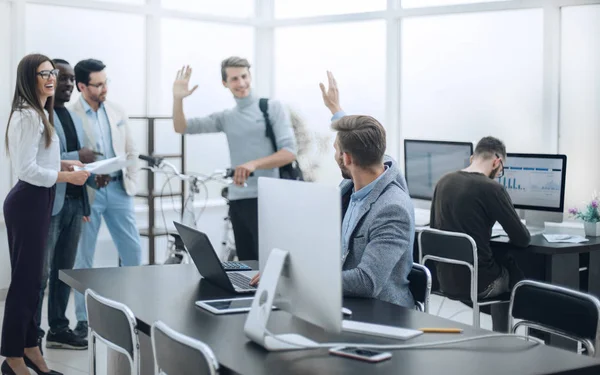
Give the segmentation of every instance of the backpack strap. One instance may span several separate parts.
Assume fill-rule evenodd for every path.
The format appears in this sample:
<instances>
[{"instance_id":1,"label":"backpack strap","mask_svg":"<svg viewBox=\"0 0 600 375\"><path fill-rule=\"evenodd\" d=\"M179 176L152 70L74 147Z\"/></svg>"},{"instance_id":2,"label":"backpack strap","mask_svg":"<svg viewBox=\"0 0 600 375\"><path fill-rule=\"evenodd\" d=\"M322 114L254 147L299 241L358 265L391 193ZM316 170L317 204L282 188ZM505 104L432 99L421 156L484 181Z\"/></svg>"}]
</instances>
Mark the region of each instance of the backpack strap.
<instances>
[{"instance_id":1,"label":"backpack strap","mask_svg":"<svg viewBox=\"0 0 600 375\"><path fill-rule=\"evenodd\" d=\"M266 130L265 134L270 140L274 150L276 153L278 150L276 140L272 125L269 118L268 111L268 98L261 98L259 101L259 107L264 117L266 126Z\"/></svg>"}]
</instances>

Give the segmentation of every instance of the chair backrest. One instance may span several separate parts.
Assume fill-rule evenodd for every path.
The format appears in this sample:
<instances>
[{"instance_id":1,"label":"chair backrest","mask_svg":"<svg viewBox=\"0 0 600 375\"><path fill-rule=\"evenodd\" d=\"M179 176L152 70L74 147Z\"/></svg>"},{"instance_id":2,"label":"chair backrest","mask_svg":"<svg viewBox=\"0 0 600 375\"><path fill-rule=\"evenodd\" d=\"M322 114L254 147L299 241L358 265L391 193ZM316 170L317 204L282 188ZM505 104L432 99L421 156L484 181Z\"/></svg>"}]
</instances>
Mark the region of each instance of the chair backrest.
<instances>
[{"instance_id":1,"label":"chair backrest","mask_svg":"<svg viewBox=\"0 0 600 375\"><path fill-rule=\"evenodd\" d=\"M434 260L448 263L473 265L477 264L477 247L473 238L466 234L439 230L435 229L427 228L420 232L418 241L420 258L420 263L423 264L422 259L426 256Z\"/></svg>"},{"instance_id":2,"label":"chair backrest","mask_svg":"<svg viewBox=\"0 0 600 375\"><path fill-rule=\"evenodd\" d=\"M428 268L423 265L414 262L412 268L408 276L409 288L416 302L421 305L422 311L429 312L429 299L431 291L432 277Z\"/></svg>"},{"instance_id":3,"label":"chair backrest","mask_svg":"<svg viewBox=\"0 0 600 375\"><path fill-rule=\"evenodd\" d=\"M418 238L419 254L419 263L425 265L428 260L468 267L471 276L470 281L471 289L469 294L472 303L476 303L478 290L477 290L478 270L477 245L471 236L463 233L444 231L430 228L426 228L421 231ZM445 294L447 297L459 299L459 296L452 296Z\"/></svg>"},{"instance_id":4,"label":"chair backrest","mask_svg":"<svg viewBox=\"0 0 600 375\"><path fill-rule=\"evenodd\" d=\"M98 338L113 349L125 355L128 359L132 368L132 374L139 373L139 342L137 334L136 319L132 311L125 305L119 302L100 296L91 289L87 289L85 293L86 306L88 317L88 323L91 334Z\"/></svg>"},{"instance_id":5,"label":"chair backrest","mask_svg":"<svg viewBox=\"0 0 600 375\"><path fill-rule=\"evenodd\" d=\"M156 374L177 375L195 374L196 375L214 375L218 373L218 362L213 352L207 345L200 341L178 333L162 322L158 321L153 324L151 330L151 335L155 364Z\"/></svg>"},{"instance_id":6,"label":"chair backrest","mask_svg":"<svg viewBox=\"0 0 600 375\"><path fill-rule=\"evenodd\" d=\"M586 348L590 356L597 356L600 334L600 302L596 297L566 288L530 280L523 280L515 285L511 297L509 311L510 326L513 332L520 326L524 326L567 337L582 343ZM514 319L523 320L513 325Z\"/></svg>"}]
</instances>

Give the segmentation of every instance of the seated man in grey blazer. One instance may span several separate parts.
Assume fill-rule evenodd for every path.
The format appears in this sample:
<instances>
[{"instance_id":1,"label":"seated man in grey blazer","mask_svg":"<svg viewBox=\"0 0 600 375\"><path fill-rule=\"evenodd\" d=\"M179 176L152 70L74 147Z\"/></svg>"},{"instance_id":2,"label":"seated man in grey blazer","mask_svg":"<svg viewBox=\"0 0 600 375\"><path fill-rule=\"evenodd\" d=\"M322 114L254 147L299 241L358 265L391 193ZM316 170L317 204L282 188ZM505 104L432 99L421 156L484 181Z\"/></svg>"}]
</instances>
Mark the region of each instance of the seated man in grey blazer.
<instances>
[{"instance_id":1,"label":"seated man in grey blazer","mask_svg":"<svg viewBox=\"0 0 600 375\"><path fill-rule=\"evenodd\" d=\"M342 283L344 296L374 298L410 308L414 307L414 300L409 288L408 277L413 263L412 254L414 238L414 208L409 197L406 182L394 160L384 156L386 145L386 132L382 125L371 116L346 116L339 105L338 89L333 76L328 71L329 81L329 90L320 84L325 104L334 115L332 119L332 129L337 131L335 146L336 152L335 157L344 178L341 184L343 218L342 227ZM258 276L253 281L254 285L258 280Z\"/></svg>"},{"instance_id":2,"label":"seated man in grey blazer","mask_svg":"<svg viewBox=\"0 0 600 375\"><path fill-rule=\"evenodd\" d=\"M414 300L409 288L408 277L413 263L412 254L414 239L414 208L410 199L405 180L395 160L384 155L386 147L386 132L382 125L371 116L346 116L340 105L337 84L332 74L328 72L329 87L326 91L324 84L320 85L324 102L333 115L332 120L332 129L338 132L335 143L336 158L344 179L341 184L343 218L342 227L342 263L343 291L345 296L370 297L407 307L414 307Z\"/></svg>"}]
</instances>

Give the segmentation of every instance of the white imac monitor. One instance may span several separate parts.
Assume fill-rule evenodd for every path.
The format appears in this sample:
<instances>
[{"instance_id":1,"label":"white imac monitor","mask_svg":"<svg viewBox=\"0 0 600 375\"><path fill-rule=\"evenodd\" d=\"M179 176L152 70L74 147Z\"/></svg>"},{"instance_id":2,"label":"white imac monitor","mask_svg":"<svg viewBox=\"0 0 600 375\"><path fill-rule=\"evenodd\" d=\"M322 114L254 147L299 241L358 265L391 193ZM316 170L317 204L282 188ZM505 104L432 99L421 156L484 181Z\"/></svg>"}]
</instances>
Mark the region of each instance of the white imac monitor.
<instances>
[{"instance_id":1,"label":"white imac monitor","mask_svg":"<svg viewBox=\"0 0 600 375\"><path fill-rule=\"evenodd\" d=\"M566 155L536 154L525 154L509 153L504 164L504 176L497 180L507 189L512 200L514 207L521 210L521 217L525 220L528 227L533 228L543 228L545 222L562 222L563 218L567 159Z\"/></svg>"},{"instance_id":2,"label":"white imac monitor","mask_svg":"<svg viewBox=\"0 0 600 375\"><path fill-rule=\"evenodd\" d=\"M342 325L341 224L341 200L338 186L261 177L258 182L259 259L261 278L254 302L245 327L246 334L253 340L270 350L294 349L290 342L295 342L301 345L310 345L311 341L295 334L281 335L286 341L279 341L264 331L270 310L266 305L271 302L278 308L286 311L301 319L321 327L330 332L341 332Z\"/></svg>"}]
</instances>

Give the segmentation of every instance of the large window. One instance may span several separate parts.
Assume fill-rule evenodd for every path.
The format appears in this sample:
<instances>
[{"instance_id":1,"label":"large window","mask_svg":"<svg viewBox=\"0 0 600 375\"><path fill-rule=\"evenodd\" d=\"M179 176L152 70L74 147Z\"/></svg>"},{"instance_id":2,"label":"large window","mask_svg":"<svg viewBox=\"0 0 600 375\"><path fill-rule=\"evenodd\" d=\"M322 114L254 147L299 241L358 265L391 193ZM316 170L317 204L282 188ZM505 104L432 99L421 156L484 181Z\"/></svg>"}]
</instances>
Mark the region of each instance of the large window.
<instances>
[{"instance_id":1,"label":"large window","mask_svg":"<svg viewBox=\"0 0 600 375\"><path fill-rule=\"evenodd\" d=\"M401 0L402 8L415 8L437 6L444 6L462 4L469 4L490 2L508 1L506 0Z\"/></svg>"},{"instance_id":2,"label":"large window","mask_svg":"<svg viewBox=\"0 0 600 375\"><path fill-rule=\"evenodd\" d=\"M543 141L543 15L541 10L522 10L488 13L478 13L406 19L403 24L402 35L401 114L401 136L407 138L464 141L476 142L481 137L491 135L501 138L506 142L509 152L536 152L551 151Z\"/></svg>"},{"instance_id":3,"label":"large window","mask_svg":"<svg viewBox=\"0 0 600 375\"><path fill-rule=\"evenodd\" d=\"M217 111L221 111L236 106L231 91L223 87L220 68L221 61L230 56L235 55L247 58L252 65L254 58L254 29L246 26L233 26L174 19L164 19L161 25L161 92L156 94L160 96L160 113L171 116L172 110L172 86L177 70L188 64L193 70L191 85L198 85L198 89L189 97L183 100L186 117L205 116ZM228 146L224 134L186 135L186 150L187 171L209 174L216 170L230 167ZM160 147L166 152L178 152L179 138L174 135L172 123L162 122L160 131L162 143ZM214 183L208 185L211 199L220 197L221 185Z\"/></svg>"},{"instance_id":4,"label":"large window","mask_svg":"<svg viewBox=\"0 0 600 375\"><path fill-rule=\"evenodd\" d=\"M562 9L561 74L561 94L559 151L568 155L567 178L567 204L581 206L582 201L589 199L594 191L600 191L600 150L599 146L600 140L600 5L568 7Z\"/></svg>"},{"instance_id":5,"label":"large window","mask_svg":"<svg viewBox=\"0 0 600 375\"><path fill-rule=\"evenodd\" d=\"M324 106L318 82L327 83L327 69L333 72L339 85L342 106L350 114L370 114L385 124L385 25L382 21L364 22L277 29L275 37L275 96L282 100L306 122L308 128L323 137L330 137L329 146L319 161L321 167L317 175L319 181L338 183L341 177L338 167L334 160L333 139L330 124L331 113Z\"/></svg>"},{"instance_id":6,"label":"large window","mask_svg":"<svg viewBox=\"0 0 600 375\"><path fill-rule=\"evenodd\" d=\"M145 20L142 16L112 12L40 5L28 5L26 9L27 14L26 33L26 53L36 52L45 54L52 58L66 59L74 66L78 61L89 58L101 59L105 64L110 83L107 99L123 107L128 114L133 115L145 114L146 93L145 82ZM48 27L47 19L68 20L68 22L54 22L52 27ZM79 98L78 93L74 91L70 104Z\"/></svg>"},{"instance_id":7,"label":"large window","mask_svg":"<svg viewBox=\"0 0 600 375\"><path fill-rule=\"evenodd\" d=\"M385 10L386 6L386 0L325 0L274 0L275 4L275 14L276 18L292 18L327 15L378 11Z\"/></svg>"},{"instance_id":8,"label":"large window","mask_svg":"<svg viewBox=\"0 0 600 375\"><path fill-rule=\"evenodd\" d=\"M199 13L222 16L235 17L243 17L248 18L254 15L254 0L187 0L162 0L162 6L168 9Z\"/></svg>"}]
</instances>

